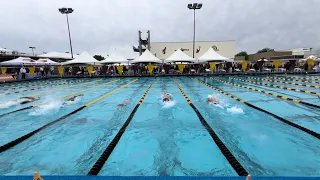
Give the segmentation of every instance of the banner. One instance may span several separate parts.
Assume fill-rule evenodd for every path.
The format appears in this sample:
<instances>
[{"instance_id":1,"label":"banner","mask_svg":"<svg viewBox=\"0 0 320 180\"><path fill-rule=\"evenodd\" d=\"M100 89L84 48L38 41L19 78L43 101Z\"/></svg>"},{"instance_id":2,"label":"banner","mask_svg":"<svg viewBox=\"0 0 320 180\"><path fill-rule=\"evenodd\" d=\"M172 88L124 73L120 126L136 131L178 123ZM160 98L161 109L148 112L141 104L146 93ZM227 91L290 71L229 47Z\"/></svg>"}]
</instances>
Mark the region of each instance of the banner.
<instances>
[{"instance_id":1,"label":"banner","mask_svg":"<svg viewBox=\"0 0 320 180\"><path fill-rule=\"evenodd\" d=\"M314 64L314 60L310 58L311 59L307 59L308 69L308 70L312 70L311 69Z\"/></svg>"},{"instance_id":2,"label":"banner","mask_svg":"<svg viewBox=\"0 0 320 180\"><path fill-rule=\"evenodd\" d=\"M153 74L153 70L155 66L156 65L149 64L151 65L147 65L148 70L151 76Z\"/></svg>"},{"instance_id":3,"label":"banner","mask_svg":"<svg viewBox=\"0 0 320 180\"><path fill-rule=\"evenodd\" d=\"M1 67L1 70L2 74L6 74L7 68L3 67Z\"/></svg>"},{"instance_id":4,"label":"banner","mask_svg":"<svg viewBox=\"0 0 320 180\"><path fill-rule=\"evenodd\" d=\"M247 61L243 61L242 64L242 68L243 72L246 72L247 67L248 63Z\"/></svg>"},{"instance_id":5,"label":"banner","mask_svg":"<svg viewBox=\"0 0 320 180\"><path fill-rule=\"evenodd\" d=\"M185 66L184 64L178 64L178 68L181 74L182 72L183 74L183 70Z\"/></svg>"},{"instance_id":6,"label":"banner","mask_svg":"<svg viewBox=\"0 0 320 180\"><path fill-rule=\"evenodd\" d=\"M63 66L58 66L58 71L61 77L63 76L64 68Z\"/></svg>"},{"instance_id":7,"label":"banner","mask_svg":"<svg viewBox=\"0 0 320 180\"><path fill-rule=\"evenodd\" d=\"M29 71L29 74L30 72L33 77L35 72L35 67L28 67Z\"/></svg>"},{"instance_id":8,"label":"banner","mask_svg":"<svg viewBox=\"0 0 320 180\"><path fill-rule=\"evenodd\" d=\"M211 71L213 71L214 73L216 64L215 62L209 62L210 67Z\"/></svg>"},{"instance_id":9,"label":"banner","mask_svg":"<svg viewBox=\"0 0 320 180\"><path fill-rule=\"evenodd\" d=\"M92 75L93 67L94 66L90 65L86 67L88 68L87 69L90 76Z\"/></svg>"},{"instance_id":10,"label":"banner","mask_svg":"<svg viewBox=\"0 0 320 180\"><path fill-rule=\"evenodd\" d=\"M120 75L124 74L123 73L123 65L120 65L116 66L116 67L119 74Z\"/></svg>"},{"instance_id":11,"label":"banner","mask_svg":"<svg viewBox=\"0 0 320 180\"><path fill-rule=\"evenodd\" d=\"M280 60L275 60L273 61L273 65L274 65L276 70L278 70L278 68L280 64Z\"/></svg>"}]
</instances>

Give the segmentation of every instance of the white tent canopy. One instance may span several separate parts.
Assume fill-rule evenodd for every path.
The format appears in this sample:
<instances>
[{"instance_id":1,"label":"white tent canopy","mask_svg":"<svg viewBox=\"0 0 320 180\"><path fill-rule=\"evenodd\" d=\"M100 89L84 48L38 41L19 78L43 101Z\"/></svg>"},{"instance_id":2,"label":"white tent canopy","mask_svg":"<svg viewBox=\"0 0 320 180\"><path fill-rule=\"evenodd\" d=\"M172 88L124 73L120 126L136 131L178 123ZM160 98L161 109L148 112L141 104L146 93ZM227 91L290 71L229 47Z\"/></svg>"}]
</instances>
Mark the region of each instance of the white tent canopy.
<instances>
[{"instance_id":1,"label":"white tent canopy","mask_svg":"<svg viewBox=\"0 0 320 180\"><path fill-rule=\"evenodd\" d=\"M167 62L196 62L195 59L187 55L179 49L177 50L166 59L164 60L165 64Z\"/></svg>"},{"instance_id":2,"label":"white tent canopy","mask_svg":"<svg viewBox=\"0 0 320 180\"><path fill-rule=\"evenodd\" d=\"M268 60L264 58L265 59L261 59L257 60L260 62L261 61L267 62Z\"/></svg>"},{"instance_id":3,"label":"white tent canopy","mask_svg":"<svg viewBox=\"0 0 320 180\"><path fill-rule=\"evenodd\" d=\"M41 58L36 61L36 62L42 65L57 65L61 63L58 63L47 58Z\"/></svg>"},{"instance_id":4,"label":"white tent canopy","mask_svg":"<svg viewBox=\"0 0 320 180\"><path fill-rule=\"evenodd\" d=\"M147 48L143 53L142 55L131 61L129 62L134 63L149 63L147 62L156 63L162 63L162 61L158 58L153 55Z\"/></svg>"},{"instance_id":5,"label":"white tent canopy","mask_svg":"<svg viewBox=\"0 0 320 180\"><path fill-rule=\"evenodd\" d=\"M1 62L1 65L39 65L39 63L35 62L37 61L28 57L19 57L17 58L12 60Z\"/></svg>"},{"instance_id":6,"label":"white tent canopy","mask_svg":"<svg viewBox=\"0 0 320 180\"><path fill-rule=\"evenodd\" d=\"M0 47L0 52L12 52L12 50L5 49Z\"/></svg>"},{"instance_id":7,"label":"white tent canopy","mask_svg":"<svg viewBox=\"0 0 320 180\"><path fill-rule=\"evenodd\" d=\"M122 56L115 53L112 54L104 60L99 62L102 63L106 63L113 64L118 63L125 64L129 65L128 64L129 61L125 58Z\"/></svg>"},{"instance_id":8,"label":"white tent canopy","mask_svg":"<svg viewBox=\"0 0 320 180\"><path fill-rule=\"evenodd\" d=\"M200 57L198 58L199 62L215 61L221 61L234 62L234 60L226 57L224 57L219 54L212 48L209 49L209 50Z\"/></svg>"},{"instance_id":9,"label":"white tent canopy","mask_svg":"<svg viewBox=\"0 0 320 180\"><path fill-rule=\"evenodd\" d=\"M72 59L72 57L71 53L66 53L54 52L50 52L45 54L39 55L38 55L39 57L52 58L59 58L68 59ZM73 53L73 57L76 58L80 55L74 54Z\"/></svg>"},{"instance_id":10,"label":"white tent canopy","mask_svg":"<svg viewBox=\"0 0 320 180\"><path fill-rule=\"evenodd\" d=\"M83 52L76 58L72 60L65 62L61 63L64 65L71 64L92 64L96 65L101 63L100 62L94 58L92 58L94 57L87 52L85 51Z\"/></svg>"},{"instance_id":11,"label":"white tent canopy","mask_svg":"<svg viewBox=\"0 0 320 180\"><path fill-rule=\"evenodd\" d=\"M320 59L317 57L313 55L310 55L310 56L304 59L301 59L298 61L302 62L300 61L307 61L309 59L313 59L315 61L319 61Z\"/></svg>"}]
</instances>

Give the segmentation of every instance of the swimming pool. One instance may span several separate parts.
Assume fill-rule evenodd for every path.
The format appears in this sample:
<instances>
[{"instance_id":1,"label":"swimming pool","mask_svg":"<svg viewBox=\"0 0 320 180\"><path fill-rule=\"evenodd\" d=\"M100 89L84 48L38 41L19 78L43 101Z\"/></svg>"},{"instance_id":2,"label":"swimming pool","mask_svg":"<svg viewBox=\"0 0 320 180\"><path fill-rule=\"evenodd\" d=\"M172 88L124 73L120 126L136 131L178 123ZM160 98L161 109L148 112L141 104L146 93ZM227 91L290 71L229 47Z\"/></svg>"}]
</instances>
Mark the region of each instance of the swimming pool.
<instances>
[{"instance_id":1,"label":"swimming pool","mask_svg":"<svg viewBox=\"0 0 320 180\"><path fill-rule=\"evenodd\" d=\"M288 78L284 76L269 77L263 76L248 77L243 76L180 77L101 78L51 79L0 85L1 101L0 108L0 125L2 129L0 135L0 175L32 175L35 170L42 175L86 175L94 170L98 175L115 176L237 176L241 171L257 176L320 176L320 144L319 140L320 124L319 98L315 95L251 83L260 82L319 92L319 89L271 82L263 79L285 81L275 78ZM114 147L109 157L102 156L105 160L97 172L93 167L111 142ZM28 104L20 105L12 101L24 96L33 96L41 99ZM222 105L211 105L206 102L206 97L211 94L220 101ZM173 98L172 102L163 104L161 96L164 91L170 93ZM131 120L116 144L112 143L128 119ZM319 78L316 76L292 76L292 79L304 80ZM84 94L73 102L64 105L65 100L78 94ZM125 106L116 106L127 99L129 103ZM280 120L282 118L299 126L291 125ZM300 102L306 102L316 106L309 106ZM266 94L260 91L266 91L277 95ZM245 82L240 80L248 80L253 82ZM272 114L264 113L262 109ZM241 165L244 170L238 170Z\"/></svg>"}]
</instances>

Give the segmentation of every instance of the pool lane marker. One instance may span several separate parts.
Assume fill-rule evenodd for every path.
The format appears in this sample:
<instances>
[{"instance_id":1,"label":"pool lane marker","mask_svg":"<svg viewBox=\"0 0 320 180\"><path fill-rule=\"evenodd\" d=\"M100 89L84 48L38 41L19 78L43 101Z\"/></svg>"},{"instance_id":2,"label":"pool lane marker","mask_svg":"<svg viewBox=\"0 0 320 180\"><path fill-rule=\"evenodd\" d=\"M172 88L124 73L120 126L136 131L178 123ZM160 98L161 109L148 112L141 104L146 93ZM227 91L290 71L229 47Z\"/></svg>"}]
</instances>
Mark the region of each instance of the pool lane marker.
<instances>
[{"instance_id":1,"label":"pool lane marker","mask_svg":"<svg viewBox=\"0 0 320 180\"><path fill-rule=\"evenodd\" d=\"M274 88L285 89L291 91L300 92L313 95L317 95L320 96L320 93L309 91L298 89L285 87L283 86L275 85L259 82L255 82L253 81L240 79L236 78L231 78L230 76L230 79L239 80L237 81L247 82L252 84L256 84L264 86L272 87Z\"/></svg>"},{"instance_id":2,"label":"pool lane marker","mask_svg":"<svg viewBox=\"0 0 320 180\"><path fill-rule=\"evenodd\" d=\"M61 79L59 80L52 81L48 82L47 80L42 80L34 82L19 82L19 84L15 84L0 86L0 87L4 87L8 89L0 89L3 90L15 89L23 87L28 87L39 84L50 84L58 82L68 81L66 80L61 80ZM16 83L18 83L17 81Z\"/></svg>"},{"instance_id":3,"label":"pool lane marker","mask_svg":"<svg viewBox=\"0 0 320 180\"><path fill-rule=\"evenodd\" d=\"M305 78L301 77L296 77L292 76L287 78L300 79L302 79L306 80L304 79L309 80L313 80L317 81L320 80L320 78L308 78L310 77ZM279 77L284 77L282 76L281 76ZM315 75L315 77L316 77L316 76Z\"/></svg>"},{"instance_id":4,"label":"pool lane marker","mask_svg":"<svg viewBox=\"0 0 320 180\"><path fill-rule=\"evenodd\" d=\"M290 81L294 81L301 82L305 83L318 84L320 83L319 81L312 81L306 80L302 80L291 78L287 77L289 78L281 78L273 76L269 77L270 76L265 77L268 79L276 79L288 81L289 80Z\"/></svg>"},{"instance_id":5,"label":"pool lane marker","mask_svg":"<svg viewBox=\"0 0 320 180\"><path fill-rule=\"evenodd\" d=\"M268 111L258 107L243 100L233 95L222 90L204 82L197 79L193 79L200 83L217 91L229 97L242 103L247 105L248 106L265 113L270 115L274 117L282 122L287 124L298 129L307 133L318 139L320 139L320 134L315 132L311 130L294 123L279 116Z\"/></svg>"},{"instance_id":6,"label":"pool lane marker","mask_svg":"<svg viewBox=\"0 0 320 180\"><path fill-rule=\"evenodd\" d=\"M234 156L226 146L220 139L218 136L206 121L202 115L198 110L193 104L189 98L176 81L173 78L173 80L180 91L184 97L187 101L189 105L190 105L197 115L202 125L203 125L210 135L220 150L230 164L240 177L241 176L247 176L248 174L248 173L240 163Z\"/></svg>"},{"instance_id":7,"label":"pool lane marker","mask_svg":"<svg viewBox=\"0 0 320 180\"><path fill-rule=\"evenodd\" d=\"M90 102L83 106L82 106L75 110L55 120L50 122L35 130L16 139L4 145L0 146L0 153L1 153L13 147L27 139L39 132L58 122L59 122L76 113L82 110L107 97L123 88L124 88L137 81L139 79L136 79L132 81L115 89L111 91L97 99Z\"/></svg>"},{"instance_id":8,"label":"pool lane marker","mask_svg":"<svg viewBox=\"0 0 320 180\"><path fill-rule=\"evenodd\" d=\"M53 84L46 86L38 86L30 89L26 89L21 91L10 92L5 94L5 95L16 94L29 91L38 90L44 88L46 88L56 86L68 84L72 84L76 82L81 82L84 80L76 80L78 81L73 81L65 82L57 84ZM22 86L21 88L23 88Z\"/></svg>"},{"instance_id":9,"label":"pool lane marker","mask_svg":"<svg viewBox=\"0 0 320 180\"><path fill-rule=\"evenodd\" d=\"M106 162L120 140L126 129L132 120L137 110L143 102L146 96L154 83L156 79L157 78L155 78L145 92L138 102L121 128L113 139L109 144L107 147L96 162L88 173L87 175L98 175L98 174L103 167Z\"/></svg>"},{"instance_id":10,"label":"pool lane marker","mask_svg":"<svg viewBox=\"0 0 320 180\"><path fill-rule=\"evenodd\" d=\"M214 78L210 78L210 79L224 83L239 87L248 89L254 91L266 94L267 95L273 96L279 98L283 100L291 101L293 102L302 104L317 108L320 108L320 106L318 105L313 104L306 102L305 102L301 100L289 98L285 96L277 95L279 94L272 93L265 91L254 88L253 88L246 86L242 86L242 85L229 82Z\"/></svg>"},{"instance_id":11,"label":"pool lane marker","mask_svg":"<svg viewBox=\"0 0 320 180\"><path fill-rule=\"evenodd\" d=\"M35 97L41 95L48 94L52 92L63 90L71 88L80 86L96 82L100 81L103 79L99 80L101 79L98 80L90 81L83 83L78 84L64 87L60 88L52 89L52 90L39 93L32 94L30 95L25 95L28 97ZM14 99L16 100L10 100L12 101L16 101L20 99Z\"/></svg>"},{"instance_id":12,"label":"pool lane marker","mask_svg":"<svg viewBox=\"0 0 320 180\"><path fill-rule=\"evenodd\" d=\"M288 84L292 85L301 86L312 88L320 89L320 86L316 86L307 84L300 84L288 82L274 80L270 80L262 78L247 77L248 79L252 79L261 80L272 82L276 82L284 84ZM235 79L237 78L233 78L231 79Z\"/></svg>"},{"instance_id":13,"label":"pool lane marker","mask_svg":"<svg viewBox=\"0 0 320 180\"><path fill-rule=\"evenodd\" d=\"M94 86L90 88L85 89L72 93L61 96L60 98L66 98L70 96L79 94L90 90L93 89L103 86L105 86L105 85L119 81L121 79L117 79L117 80L110 81L99 85ZM43 105L39 103L39 104L34 105L23 108L9 112L5 113L0 115L0 118L4 117L4 116L25 110L37 107L41 105Z\"/></svg>"}]
</instances>

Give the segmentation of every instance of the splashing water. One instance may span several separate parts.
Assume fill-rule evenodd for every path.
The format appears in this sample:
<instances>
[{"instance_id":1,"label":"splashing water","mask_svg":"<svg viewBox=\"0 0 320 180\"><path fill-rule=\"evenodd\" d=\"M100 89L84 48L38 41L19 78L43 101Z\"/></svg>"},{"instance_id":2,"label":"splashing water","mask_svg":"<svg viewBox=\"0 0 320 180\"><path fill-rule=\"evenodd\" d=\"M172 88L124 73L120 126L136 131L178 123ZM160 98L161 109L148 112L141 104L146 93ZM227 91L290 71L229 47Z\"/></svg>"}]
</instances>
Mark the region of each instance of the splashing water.
<instances>
[{"instance_id":1,"label":"splashing water","mask_svg":"<svg viewBox=\"0 0 320 180\"><path fill-rule=\"evenodd\" d=\"M163 106L162 108L170 108L174 106L175 105L175 101L171 101L167 102L162 102Z\"/></svg>"},{"instance_id":2,"label":"splashing water","mask_svg":"<svg viewBox=\"0 0 320 180\"><path fill-rule=\"evenodd\" d=\"M63 103L63 108L65 106L74 105L72 104L77 104L82 98L83 97L79 96L75 98L74 101L67 101Z\"/></svg>"},{"instance_id":3,"label":"splashing water","mask_svg":"<svg viewBox=\"0 0 320 180\"><path fill-rule=\"evenodd\" d=\"M161 99L159 100L160 102L163 106L162 108L169 108L174 106L175 105L175 101L171 100L173 101L163 102L163 98L164 98L163 94L157 98ZM173 97L170 93L166 93L170 96Z\"/></svg>"},{"instance_id":4,"label":"splashing water","mask_svg":"<svg viewBox=\"0 0 320 180\"><path fill-rule=\"evenodd\" d=\"M0 104L0 109L4 109L17 105L26 100L27 99L17 99L19 100L12 101L8 101L4 103Z\"/></svg>"},{"instance_id":5,"label":"splashing water","mask_svg":"<svg viewBox=\"0 0 320 180\"><path fill-rule=\"evenodd\" d=\"M234 106L230 108L227 108L227 111L233 114L243 114L244 113L243 109L235 106Z\"/></svg>"},{"instance_id":6,"label":"splashing water","mask_svg":"<svg viewBox=\"0 0 320 180\"><path fill-rule=\"evenodd\" d=\"M28 114L31 116L36 116L48 114L53 114L59 111L60 108L62 107L63 101L62 101L59 99L54 99L50 97L47 97L41 104L41 105L35 108L34 111L33 111Z\"/></svg>"}]
</instances>

